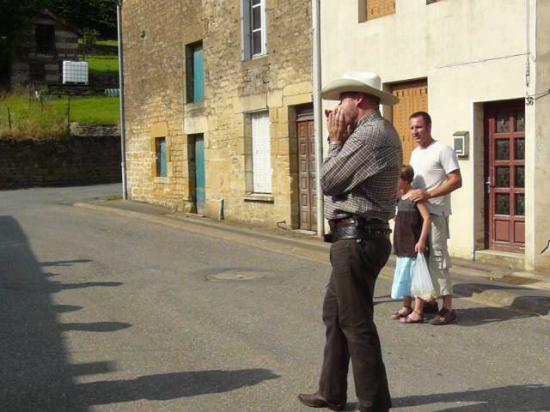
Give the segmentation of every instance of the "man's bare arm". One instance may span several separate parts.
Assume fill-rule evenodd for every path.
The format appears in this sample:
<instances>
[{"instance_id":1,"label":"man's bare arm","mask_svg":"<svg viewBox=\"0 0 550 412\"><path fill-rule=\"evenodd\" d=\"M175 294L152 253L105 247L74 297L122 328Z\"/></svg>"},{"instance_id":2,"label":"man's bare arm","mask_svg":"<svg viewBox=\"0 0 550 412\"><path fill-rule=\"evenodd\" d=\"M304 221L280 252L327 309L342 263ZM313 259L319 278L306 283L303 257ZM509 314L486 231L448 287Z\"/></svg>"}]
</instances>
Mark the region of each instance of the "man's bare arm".
<instances>
[{"instance_id":1,"label":"man's bare arm","mask_svg":"<svg viewBox=\"0 0 550 412\"><path fill-rule=\"evenodd\" d=\"M460 171L458 169L449 173L445 182L438 187L430 191L426 191L422 189L415 189L410 191L410 199L415 202L426 200L432 198L444 196L454 191L462 186L462 180Z\"/></svg>"}]
</instances>

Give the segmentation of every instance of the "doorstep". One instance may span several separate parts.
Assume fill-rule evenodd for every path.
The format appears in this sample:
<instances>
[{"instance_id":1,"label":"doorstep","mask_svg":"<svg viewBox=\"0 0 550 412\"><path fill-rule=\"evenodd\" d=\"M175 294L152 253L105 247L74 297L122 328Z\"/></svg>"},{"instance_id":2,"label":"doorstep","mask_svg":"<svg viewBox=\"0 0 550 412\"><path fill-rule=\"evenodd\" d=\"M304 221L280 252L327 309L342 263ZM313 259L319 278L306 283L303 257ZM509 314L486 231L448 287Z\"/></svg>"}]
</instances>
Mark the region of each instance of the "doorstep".
<instances>
[{"instance_id":1,"label":"doorstep","mask_svg":"<svg viewBox=\"0 0 550 412\"><path fill-rule=\"evenodd\" d=\"M525 268L525 258L524 254L519 253L507 252L487 249L485 250L477 250L475 253L475 261L479 263L490 264L505 267L510 269L523 271Z\"/></svg>"}]
</instances>

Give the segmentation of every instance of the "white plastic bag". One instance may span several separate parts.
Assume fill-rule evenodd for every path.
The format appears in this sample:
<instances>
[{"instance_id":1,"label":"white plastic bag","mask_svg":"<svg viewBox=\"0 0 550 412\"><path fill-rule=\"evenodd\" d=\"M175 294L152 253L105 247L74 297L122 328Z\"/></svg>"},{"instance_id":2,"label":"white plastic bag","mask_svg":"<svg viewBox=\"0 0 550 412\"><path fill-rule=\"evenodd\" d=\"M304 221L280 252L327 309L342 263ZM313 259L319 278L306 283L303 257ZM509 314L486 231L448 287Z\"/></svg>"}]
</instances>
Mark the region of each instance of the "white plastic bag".
<instances>
[{"instance_id":1,"label":"white plastic bag","mask_svg":"<svg viewBox=\"0 0 550 412\"><path fill-rule=\"evenodd\" d=\"M436 298L437 296L431 278L429 271L427 262L424 254L418 253L416 259L414 272L411 287L411 294L416 297L422 298L425 302Z\"/></svg>"}]
</instances>

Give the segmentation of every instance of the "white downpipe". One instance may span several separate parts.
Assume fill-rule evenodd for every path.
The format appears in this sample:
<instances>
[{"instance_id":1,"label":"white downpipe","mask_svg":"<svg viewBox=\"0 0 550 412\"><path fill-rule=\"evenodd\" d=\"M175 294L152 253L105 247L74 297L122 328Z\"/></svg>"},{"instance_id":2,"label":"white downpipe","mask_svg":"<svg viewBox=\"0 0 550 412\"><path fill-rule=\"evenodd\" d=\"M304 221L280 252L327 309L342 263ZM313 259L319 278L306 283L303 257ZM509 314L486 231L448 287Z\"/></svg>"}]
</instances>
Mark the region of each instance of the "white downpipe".
<instances>
[{"instance_id":1,"label":"white downpipe","mask_svg":"<svg viewBox=\"0 0 550 412\"><path fill-rule=\"evenodd\" d=\"M122 29L122 0L117 0L117 23L118 45L119 76L120 100L120 123L121 145L121 163L122 185L122 196L124 200L127 200L127 181L126 164L125 119L125 107L124 68L123 47L122 40L123 42Z\"/></svg>"},{"instance_id":2,"label":"white downpipe","mask_svg":"<svg viewBox=\"0 0 550 412\"><path fill-rule=\"evenodd\" d=\"M322 114L321 87L321 36L320 27L321 25L320 0L312 0L312 27L313 49L312 63L313 67L313 96L314 118L315 149L316 161L316 186L317 200L316 204L317 210L317 235L322 238L324 234L324 199L321 187L321 168L323 159Z\"/></svg>"}]
</instances>

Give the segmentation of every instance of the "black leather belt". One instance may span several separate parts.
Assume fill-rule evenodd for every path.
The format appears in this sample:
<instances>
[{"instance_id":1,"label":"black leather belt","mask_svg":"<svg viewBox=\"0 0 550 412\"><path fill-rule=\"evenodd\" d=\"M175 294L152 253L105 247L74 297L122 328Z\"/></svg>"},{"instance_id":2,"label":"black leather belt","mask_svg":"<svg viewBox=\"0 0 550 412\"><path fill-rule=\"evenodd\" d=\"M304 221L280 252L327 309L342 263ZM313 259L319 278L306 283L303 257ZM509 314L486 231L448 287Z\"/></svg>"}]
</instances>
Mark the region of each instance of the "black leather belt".
<instances>
[{"instance_id":1,"label":"black leather belt","mask_svg":"<svg viewBox=\"0 0 550 412\"><path fill-rule=\"evenodd\" d=\"M367 219L357 216L332 220L329 221L329 226L332 232L327 236L325 236L325 241L330 242L335 242L344 239L388 239L391 232L387 223L377 219Z\"/></svg>"}]
</instances>

